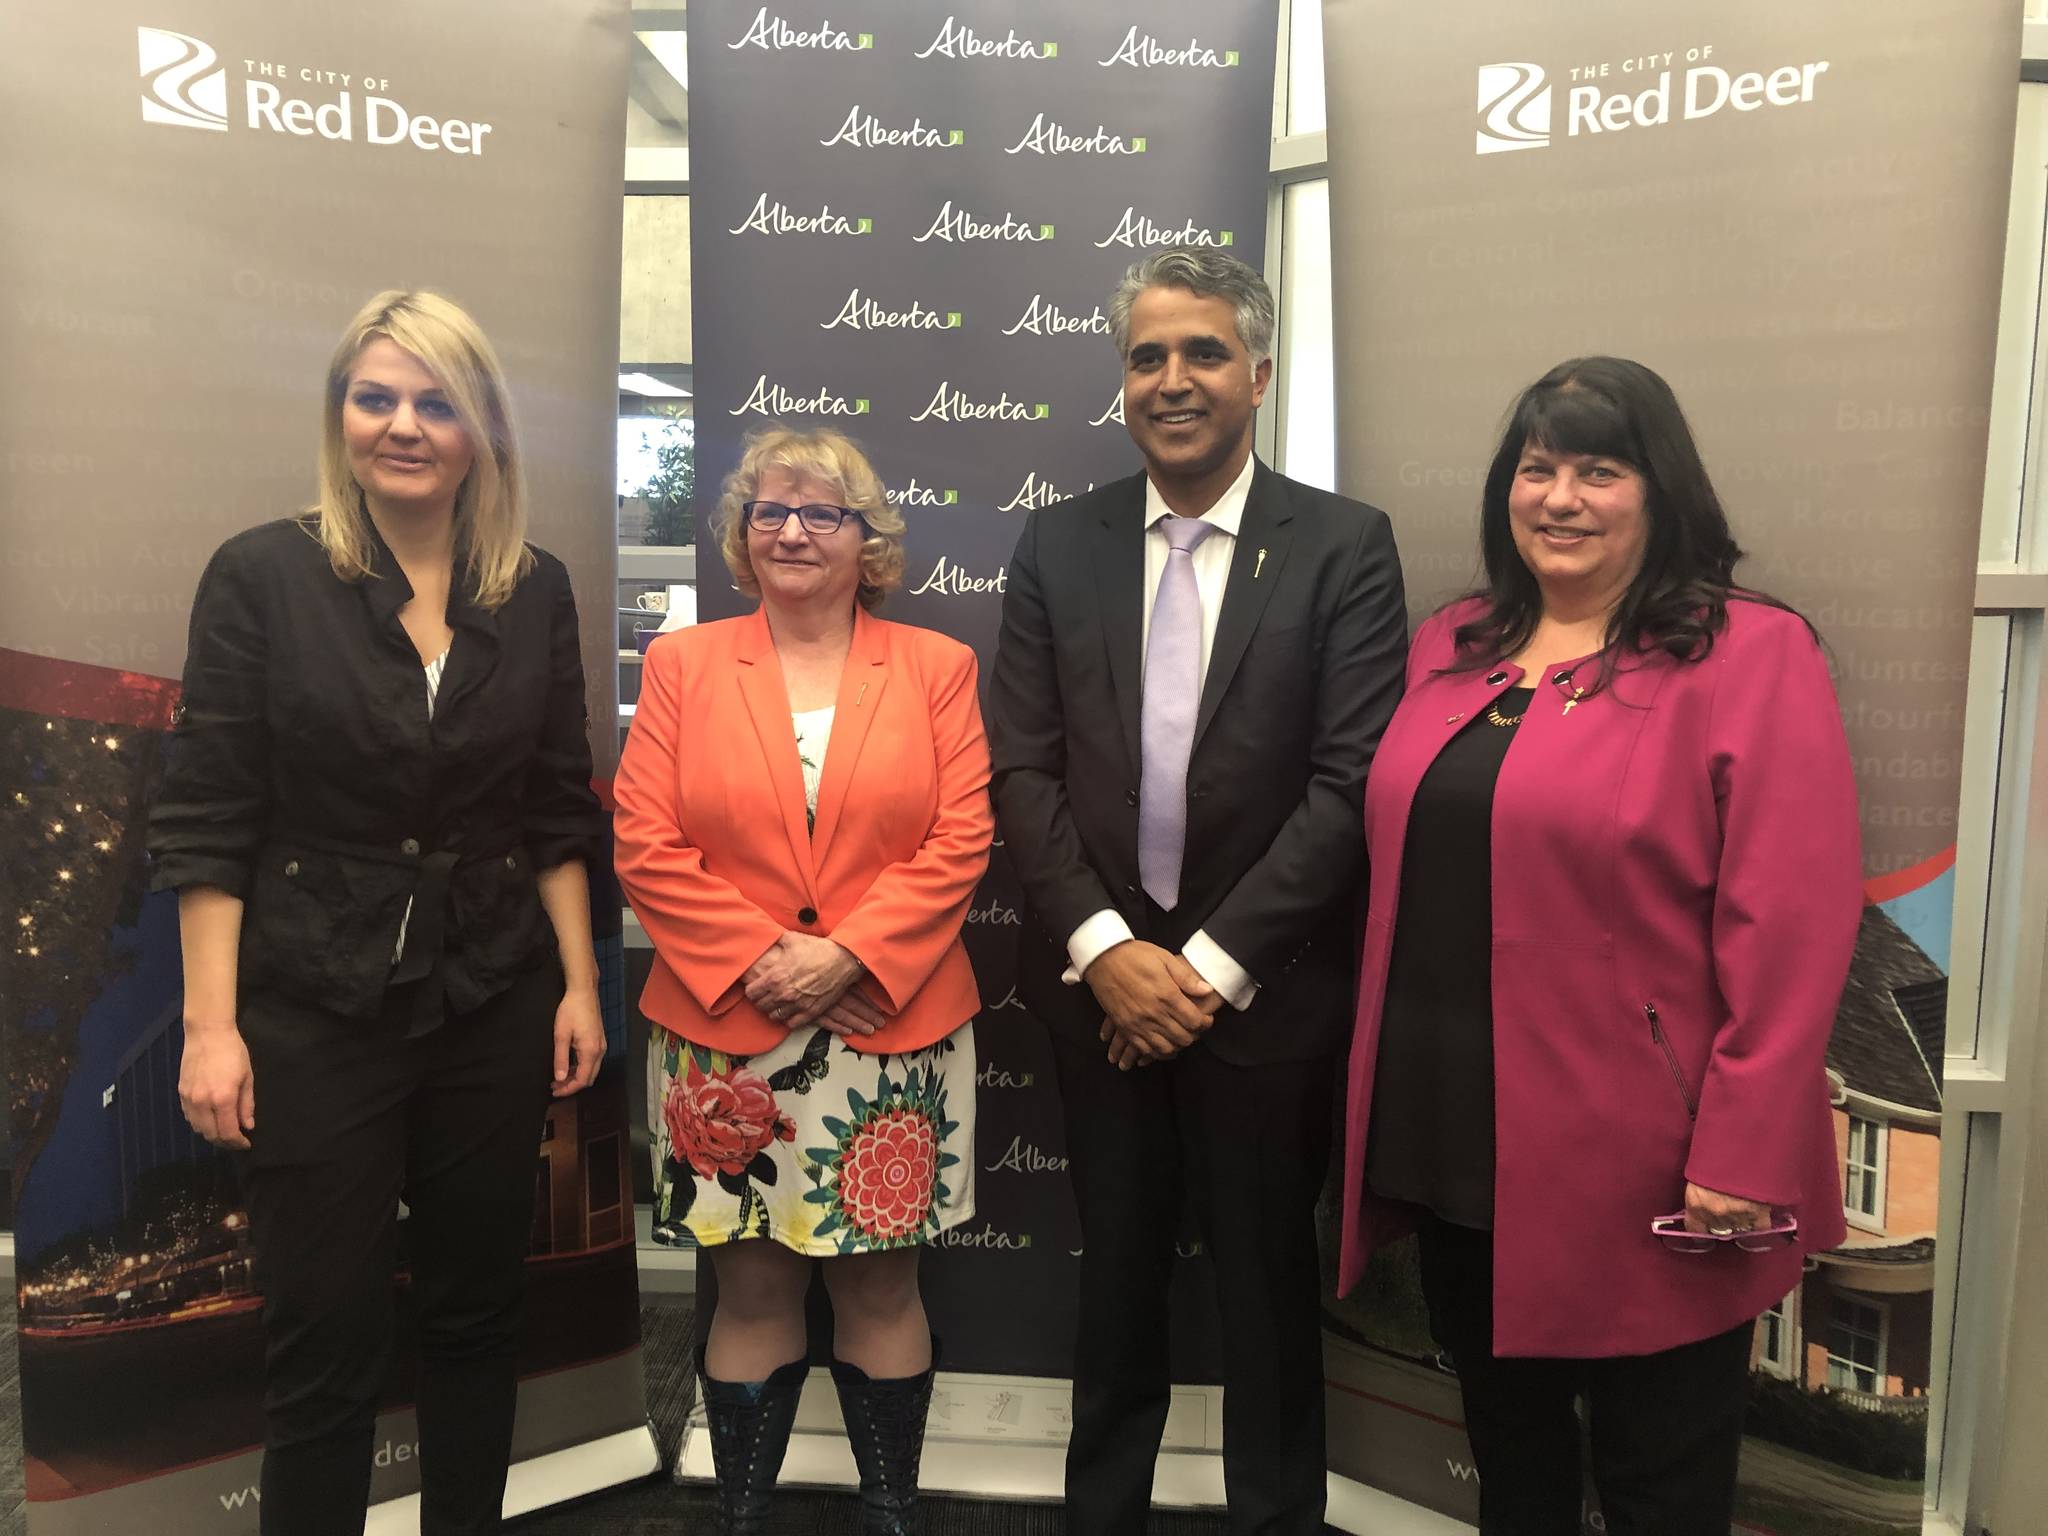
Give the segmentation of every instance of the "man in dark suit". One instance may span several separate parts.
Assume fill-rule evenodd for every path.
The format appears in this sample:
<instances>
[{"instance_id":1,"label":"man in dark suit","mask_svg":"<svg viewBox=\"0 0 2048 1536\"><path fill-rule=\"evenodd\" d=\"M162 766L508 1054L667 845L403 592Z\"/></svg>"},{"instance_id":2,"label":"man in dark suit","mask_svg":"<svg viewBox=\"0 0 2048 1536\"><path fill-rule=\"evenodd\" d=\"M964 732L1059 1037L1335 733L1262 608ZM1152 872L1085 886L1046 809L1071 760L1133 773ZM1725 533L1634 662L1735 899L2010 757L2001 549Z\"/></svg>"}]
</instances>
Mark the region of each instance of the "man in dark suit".
<instances>
[{"instance_id":1,"label":"man in dark suit","mask_svg":"<svg viewBox=\"0 0 2048 1536\"><path fill-rule=\"evenodd\" d=\"M1031 515L1010 566L989 705L997 815L1029 902L1019 967L1019 995L1052 1033L1084 1245L1066 1500L1075 1532L1142 1532L1170 1393L1166 1298L1183 1195L1192 1195L1224 1315L1224 1464L1233 1532L1319 1532L1325 1480L1315 1204L1327 1164L1333 1102L1351 1022L1363 856L1362 794L1368 766L1403 685L1407 624L1394 538L1384 513L1275 475L1252 455L1253 415L1270 381L1274 302L1260 274L1220 250L1158 252L1130 268L1113 302L1111 327L1124 367L1124 416L1145 471Z\"/></svg>"}]
</instances>

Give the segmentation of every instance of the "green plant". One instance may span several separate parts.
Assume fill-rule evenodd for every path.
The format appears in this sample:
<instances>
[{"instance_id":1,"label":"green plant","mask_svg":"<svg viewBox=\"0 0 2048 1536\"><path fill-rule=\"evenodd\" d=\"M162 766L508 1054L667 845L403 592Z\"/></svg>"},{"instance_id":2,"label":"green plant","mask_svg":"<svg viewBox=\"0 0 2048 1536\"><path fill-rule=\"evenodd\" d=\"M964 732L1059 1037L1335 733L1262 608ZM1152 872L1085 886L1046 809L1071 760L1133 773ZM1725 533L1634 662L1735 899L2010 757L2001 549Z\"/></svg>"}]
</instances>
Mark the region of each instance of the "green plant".
<instances>
[{"instance_id":1,"label":"green plant","mask_svg":"<svg viewBox=\"0 0 2048 1536\"><path fill-rule=\"evenodd\" d=\"M641 491L649 503L645 542L652 545L686 545L694 542L695 532L691 507L695 490L694 439L678 424L657 447L655 471Z\"/></svg>"}]
</instances>

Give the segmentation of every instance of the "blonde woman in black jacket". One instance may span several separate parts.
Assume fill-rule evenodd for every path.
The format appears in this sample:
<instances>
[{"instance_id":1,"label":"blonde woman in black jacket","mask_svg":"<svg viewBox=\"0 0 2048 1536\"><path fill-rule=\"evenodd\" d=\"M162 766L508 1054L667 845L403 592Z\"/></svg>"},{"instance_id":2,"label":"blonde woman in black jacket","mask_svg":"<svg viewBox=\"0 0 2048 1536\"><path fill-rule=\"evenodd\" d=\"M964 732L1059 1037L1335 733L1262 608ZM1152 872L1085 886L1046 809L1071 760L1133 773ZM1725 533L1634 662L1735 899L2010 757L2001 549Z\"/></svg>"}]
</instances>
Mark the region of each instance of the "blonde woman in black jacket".
<instances>
[{"instance_id":1,"label":"blonde woman in black jacket","mask_svg":"<svg viewBox=\"0 0 2048 1536\"><path fill-rule=\"evenodd\" d=\"M524 542L521 480L502 375L490 345L467 313L437 295L391 292L375 297L347 329L327 377L319 503L307 513L236 534L212 557L195 596L182 702L149 832L154 888L178 889L185 984L181 1101L195 1130L215 1144L244 1150L245 1186L265 1296L267 1428L261 1506L266 1536L360 1533L367 1508L374 1413L391 1354L395 1209L403 1197L420 1336L417 1401L425 1536L498 1531L516 1393L515 1356L534 1188L533 1168L547 1100L589 1084L604 1054L585 868L603 847L603 816L593 791L575 606L564 567Z\"/></svg>"}]
</instances>

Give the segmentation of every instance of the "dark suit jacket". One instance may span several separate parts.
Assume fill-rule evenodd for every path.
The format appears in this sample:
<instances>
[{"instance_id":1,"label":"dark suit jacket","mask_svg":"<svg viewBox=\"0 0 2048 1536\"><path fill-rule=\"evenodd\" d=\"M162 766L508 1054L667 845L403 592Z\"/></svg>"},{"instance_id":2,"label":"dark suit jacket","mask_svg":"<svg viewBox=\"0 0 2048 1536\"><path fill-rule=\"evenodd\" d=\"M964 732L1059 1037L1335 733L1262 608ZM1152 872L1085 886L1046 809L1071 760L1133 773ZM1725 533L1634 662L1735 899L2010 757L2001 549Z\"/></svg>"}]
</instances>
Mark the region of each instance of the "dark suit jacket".
<instances>
[{"instance_id":1,"label":"dark suit jacket","mask_svg":"<svg viewBox=\"0 0 2048 1536\"><path fill-rule=\"evenodd\" d=\"M1289 480L1258 464L1248 493L1201 699L1188 778L1189 809L1180 905L1168 915L1151 908L1140 887L1137 855L1145 477L1141 474L1031 514L1010 565L989 705L994 796L1001 832L1028 899L1019 965L1019 995L1050 1027L1096 1035L1102 1011L1087 986L1062 984L1067 938L1090 914L1114 906L1139 936L1175 950L1201 928L1261 984L1249 1010L1223 1009L1205 1042L1225 1060L1244 1063L1301 1059L1339 1049L1351 1023L1364 859L1362 790L1374 752L1402 690L1408 636L1402 582L1390 521L1381 511Z\"/></svg>"},{"instance_id":2,"label":"dark suit jacket","mask_svg":"<svg viewBox=\"0 0 2048 1536\"><path fill-rule=\"evenodd\" d=\"M240 980L351 1016L373 1017L381 1006L407 905L406 969L428 963L455 1012L472 1010L557 951L536 890L536 872L574 859L595 866L604 851L605 819L594 791L575 603L565 567L543 551L502 607L489 612L470 602L459 570L446 610L454 635L430 724L422 665L397 616L413 591L375 529L372 576L354 584L338 578L304 518L267 523L231 537L211 559L195 594L183 691L148 829L153 890L210 884L244 900Z\"/></svg>"}]
</instances>

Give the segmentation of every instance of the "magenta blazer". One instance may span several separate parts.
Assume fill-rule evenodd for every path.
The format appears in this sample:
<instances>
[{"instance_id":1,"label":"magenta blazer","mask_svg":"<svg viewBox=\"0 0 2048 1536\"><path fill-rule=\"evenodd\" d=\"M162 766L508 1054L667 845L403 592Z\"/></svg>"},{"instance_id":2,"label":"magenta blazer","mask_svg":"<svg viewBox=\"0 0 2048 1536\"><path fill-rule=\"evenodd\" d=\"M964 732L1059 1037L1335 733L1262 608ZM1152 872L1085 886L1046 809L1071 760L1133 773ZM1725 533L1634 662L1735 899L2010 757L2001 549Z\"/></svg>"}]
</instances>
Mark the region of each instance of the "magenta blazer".
<instances>
[{"instance_id":1,"label":"magenta blazer","mask_svg":"<svg viewBox=\"0 0 2048 1536\"><path fill-rule=\"evenodd\" d=\"M1611 686L1566 710L1570 689L1542 678L1499 777L1492 817L1492 973L1496 1083L1495 1350L1498 1355L1592 1357L1655 1352L1719 1333L1759 1314L1797 1286L1802 1252L1833 1248L1846 1233L1824 1055L1861 916L1856 786L1824 655L1795 614L1737 599L1710 656L1693 664L1658 655L1623 668ZM1454 625L1478 610L1469 604L1429 619L1411 649L1407 692L1377 752L1364 798L1371 890L1349 1079L1340 1293L1356 1285L1374 1247L1412 1227L1412 1216L1369 1193L1364 1172L1376 1055L1411 803L1422 775L1457 730L1523 676L1516 666L1449 673ZM1790 1210L1800 1220L1801 1244L1768 1254L1673 1255L1648 1233L1652 1218L1681 1210L1686 1181Z\"/></svg>"}]
</instances>

